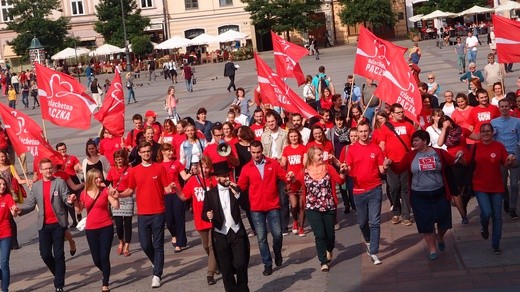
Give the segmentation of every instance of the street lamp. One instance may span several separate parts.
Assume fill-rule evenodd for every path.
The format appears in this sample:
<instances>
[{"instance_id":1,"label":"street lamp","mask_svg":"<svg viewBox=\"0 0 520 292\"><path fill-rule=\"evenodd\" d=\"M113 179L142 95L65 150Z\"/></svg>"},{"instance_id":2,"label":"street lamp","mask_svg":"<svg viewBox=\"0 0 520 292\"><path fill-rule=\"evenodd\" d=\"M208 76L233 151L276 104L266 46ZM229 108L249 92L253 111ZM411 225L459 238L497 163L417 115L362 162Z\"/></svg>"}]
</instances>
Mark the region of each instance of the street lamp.
<instances>
[{"instance_id":1,"label":"street lamp","mask_svg":"<svg viewBox=\"0 0 520 292\"><path fill-rule=\"evenodd\" d=\"M127 72L131 72L132 71L132 67L131 67L129 51L127 36L126 28L124 11L123 4L123 0L121 0L121 10L122 16L123 28L125 47L126 65L126 70Z\"/></svg>"},{"instance_id":2,"label":"street lamp","mask_svg":"<svg viewBox=\"0 0 520 292\"><path fill-rule=\"evenodd\" d=\"M31 43L28 49L29 51L29 55L31 63L32 65L35 61L40 64L45 58L45 53L44 48L36 37L34 37L31 41Z\"/></svg>"}]
</instances>

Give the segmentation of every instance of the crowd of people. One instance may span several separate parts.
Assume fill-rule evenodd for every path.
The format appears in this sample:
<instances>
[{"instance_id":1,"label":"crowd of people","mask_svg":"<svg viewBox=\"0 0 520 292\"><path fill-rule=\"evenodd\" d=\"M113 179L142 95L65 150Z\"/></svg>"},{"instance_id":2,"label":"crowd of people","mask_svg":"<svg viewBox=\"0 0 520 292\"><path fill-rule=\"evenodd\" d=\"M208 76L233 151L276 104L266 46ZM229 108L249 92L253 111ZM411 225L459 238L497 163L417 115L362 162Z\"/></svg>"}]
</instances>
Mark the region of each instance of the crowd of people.
<instances>
[{"instance_id":1,"label":"crowd of people","mask_svg":"<svg viewBox=\"0 0 520 292\"><path fill-rule=\"evenodd\" d=\"M99 138L86 141L83 161L68 153L66 143L60 142L55 146L60 155L34 161L34 176L31 180L18 177L5 149L0 154L0 255L3 292L9 285L9 255L13 244L17 247L15 218L36 210L40 255L53 275L55 291L63 291L65 284L65 258L64 241L69 241L71 257L76 253L76 245L70 229L83 225L94 265L102 272L102 291L109 291L111 263L109 258L115 232L118 240L116 254L131 257L132 219L137 214L137 231L141 248L152 264L152 288L160 287L163 275L165 228L175 253L181 253L187 246L186 211L192 209L195 229L199 234L207 259L207 284L215 285L215 275L221 273L226 291L248 291L248 269L250 254L250 238L256 237L266 278L285 262L282 252L284 237L291 233L303 237L310 232L314 235L317 259L321 271L327 272L331 268L338 224L340 197L345 215L354 211L368 256L375 266L383 263L378 257L381 232L381 209L385 194L391 205L391 224L415 225L427 244L429 260L436 260L446 248L443 236L452 228L451 201L456 206L463 224L468 224L467 205L473 194L480 207L481 236L489 239L489 224L492 219L491 246L493 254L499 255L503 207L513 220L520 218L516 212L520 174L516 158L520 141L520 77L517 92L503 93L503 81L493 81L494 70L478 75L470 62L469 72L460 78L469 84L458 93L443 91L434 73L428 74L428 83L419 83L424 107L415 122L407 118L401 104L386 105L373 94L378 84L367 79L365 85L355 84L353 76L347 76L343 89L335 85L322 65L315 76L308 75L303 91L303 99L321 115L306 120L300 113L287 113L266 103L259 88L254 88L252 97L234 83L235 67L232 62L225 75L231 79L227 89L236 91L236 97L222 121L208 121L206 108L198 108L195 117L177 117L175 89L172 85L166 90L165 105L169 117L161 124L151 109L132 117L134 127L122 138L103 130ZM11 195L15 184L32 186L26 198L21 194ZM421 50L415 45L410 62L419 64ZM502 177L502 184L497 184L480 177ZM494 64L494 54L488 57L489 64ZM246 225L242 220L242 212L248 220ZM438 104L442 93L445 102Z\"/></svg>"}]
</instances>

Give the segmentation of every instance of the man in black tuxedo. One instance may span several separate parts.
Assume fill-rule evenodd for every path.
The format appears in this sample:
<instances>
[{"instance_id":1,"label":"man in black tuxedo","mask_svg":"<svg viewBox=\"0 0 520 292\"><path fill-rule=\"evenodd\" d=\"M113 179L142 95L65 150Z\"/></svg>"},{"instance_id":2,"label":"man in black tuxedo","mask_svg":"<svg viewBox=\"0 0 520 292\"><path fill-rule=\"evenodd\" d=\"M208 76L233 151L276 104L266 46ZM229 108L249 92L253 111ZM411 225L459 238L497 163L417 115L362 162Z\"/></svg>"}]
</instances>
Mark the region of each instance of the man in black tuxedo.
<instances>
[{"instance_id":1,"label":"man in black tuxedo","mask_svg":"<svg viewBox=\"0 0 520 292\"><path fill-rule=\"evenodd\" d=\"M231 61L233 60L232 56L230 56L227 63L225 65L224 71L224 75L225 77L229 77L230 81L230 82L227 88L228 92L230 92L230 89L233 88L233 91L236 91L236 87L234 82L235 78L235 72L237 68L233 62Z\"/></svg>"},{"instance_id":2,"label":"man in black tuxedo","mask_svg":"<svg viewBox=\"0 0 520 292\"><path fill-rule=\"evenodd\" d=\"M202 215L202 219L213 223L212 236L214 253L222 274L225 290L229 292L244 292L249 291L248 284L248 266L250 255L250 244L241 219L240 211L240 207L245 208L246 201L236 184L229 180L230 169L227 161L213 164L214 171L211 175L216 177L218 182L217 187L210 189L205 195ZM236 280L234 274L236 274Z\"/></svg>"}]
</instances>

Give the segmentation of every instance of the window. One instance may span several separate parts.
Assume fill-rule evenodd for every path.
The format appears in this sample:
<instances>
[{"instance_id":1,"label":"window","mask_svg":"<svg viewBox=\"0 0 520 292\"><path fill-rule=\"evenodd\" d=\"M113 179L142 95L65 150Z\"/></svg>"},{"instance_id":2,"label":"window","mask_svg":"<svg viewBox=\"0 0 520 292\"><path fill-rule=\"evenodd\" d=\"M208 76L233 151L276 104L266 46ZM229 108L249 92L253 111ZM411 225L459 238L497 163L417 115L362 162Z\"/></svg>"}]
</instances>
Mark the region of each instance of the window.
<instances>
[{"instance_id":1,"label":"window","mask_svg":"<svg viewBox=\"0 0 520 292\"><path fill-rule=\"evenodd\" d=\"M226 6L233 5L233 0L219 0L220 7L221 6Z\"/></svg>"},{"instance_id":2,"label":"window","mask_svg":"<svg viewBox=\"0 0 520 292\"><path fill-rule=\"evenodd\" d=\"M141 9L142 8L152 8L153 6L153 0L140 0Z\"/></svg>"},{"instance_id":3,"label":"window","mask_svg":"<svg viewBox=\"0 0 520 292\"><path fill-rule=\"evenodd\" d=\"M192 39L206 32L205 31L204 29L189 29L191 30L186 30L184 34L185 34L185 38L190 39Z\"/></svg>"},{"instance_id":4,"label":"window","mask_svg":"<svg viewBox=\"0 0 520 292\"><path fill-rule=\"evenodd\" d=\"M1 13L1 21L4 22L8 22L12 20L8 15L8 11L14 6L7 0L2 0L0 1Z\"/></svg>"},{"instance_id":5,"label":"window","mask_svg":"<svg viewBox=\"0 0 520 292\"><path fill-rule=\"evenodd\" d=\"M185 9L197 9L198 7L198 0L185 0Z\"/></svg>"},{"instance_id":6,"label":"window","mask_svg":"<svg viewBox=\"0 0 520 292\"><path fill-rule=\"evenodd\" d=\"M239 29L238 25L228 25L224 26L218 27L218 34L221 34L230 30L239 31Z\"/></svg>"},{"instance_id":7,"label":"window","mask_svg":"<svg viewBox=\"0 0 520 292\"><path fill-rule=\"evenodd\" d=\"M73 16L78 15L84 15L84 7L83 0L71 0L71 13Z\"/></svg>"}]
</instances>

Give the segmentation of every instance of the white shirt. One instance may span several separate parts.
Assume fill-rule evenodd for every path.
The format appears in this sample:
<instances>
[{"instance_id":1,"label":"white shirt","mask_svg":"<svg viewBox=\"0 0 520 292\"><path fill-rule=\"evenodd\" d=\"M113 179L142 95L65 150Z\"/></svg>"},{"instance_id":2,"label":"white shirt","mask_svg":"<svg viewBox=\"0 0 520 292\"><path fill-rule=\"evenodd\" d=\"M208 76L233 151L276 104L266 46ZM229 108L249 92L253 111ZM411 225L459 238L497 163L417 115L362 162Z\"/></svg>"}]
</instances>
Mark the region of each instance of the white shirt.
<instances>
[{"instance_id":1,"label":"white shirt","mask_svg":"<svg viewBox=\"0 0 520 292\"><path fill-rule=\"evenodd\" d=\"M273 143L271 145L271 157L276 158L280 157L279 156L279 153L277 151L276 143L275 141L277 138L279 134L278 130L277 132L271 133L271 135Z\"/></svg>"},{"instance_id":2,"label":"white shirt","mask_svg":"<svg viewBox=\"0 0 520 292\"><path fill-rule=\"evenodd\" d=\"M234 220L231 213L231 207L230 196L231 194L228 187L224 187L219 184L217 185L219 197L223 212L224 216L224 222L221 230L216 228L215 227L215 231L224 235L228 233L229 229L232 229L236 234L240 227Z\"/></svg>"},{"instance_id":3,"label":"white shirt","mask_svg":"<svg viewBox=\"0 0 520 292\"><path fill-rule=\"evenodd\" d=\"M467 48L473 51L477 51L477 47L479 44L478 39L474 36L470 37L469 36L466 40L466 44Z\"/></svg>"}]
</instances>

